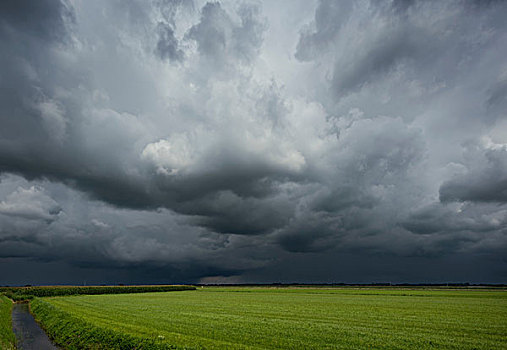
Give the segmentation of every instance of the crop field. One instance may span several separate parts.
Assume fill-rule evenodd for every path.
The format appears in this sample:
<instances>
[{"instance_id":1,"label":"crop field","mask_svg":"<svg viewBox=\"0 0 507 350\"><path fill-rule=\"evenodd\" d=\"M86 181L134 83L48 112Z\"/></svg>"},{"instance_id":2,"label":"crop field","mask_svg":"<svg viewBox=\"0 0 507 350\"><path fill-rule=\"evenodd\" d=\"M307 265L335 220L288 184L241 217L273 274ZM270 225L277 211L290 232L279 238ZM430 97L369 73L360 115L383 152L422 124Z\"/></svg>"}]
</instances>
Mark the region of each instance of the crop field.
<instances>
[{"instance_id":1,"label":"crop field","mask_svg":"<svg viewBox=\"0 0 507 350\"><path fill-rule=\"evenodd\" d=\"M194 291L114 295L85 295L61 297L37 298L31 303L37 317L51 319L48 315L59 313L58 319L65 319L81 328L93 329L94 335L90 341L100 341L100 337L109 338L113 337L150 340L144 348L171 348L244 349L268 348L302 349L315 348L340 349L363 348L390 349L400 348L427 349L507 349L507 290L467 290L345 289L265 288L237 288L209 287ZM57 321L41 321L55 338L70 339L75 329L56 326Z\"/></svg>"}]
</instances>

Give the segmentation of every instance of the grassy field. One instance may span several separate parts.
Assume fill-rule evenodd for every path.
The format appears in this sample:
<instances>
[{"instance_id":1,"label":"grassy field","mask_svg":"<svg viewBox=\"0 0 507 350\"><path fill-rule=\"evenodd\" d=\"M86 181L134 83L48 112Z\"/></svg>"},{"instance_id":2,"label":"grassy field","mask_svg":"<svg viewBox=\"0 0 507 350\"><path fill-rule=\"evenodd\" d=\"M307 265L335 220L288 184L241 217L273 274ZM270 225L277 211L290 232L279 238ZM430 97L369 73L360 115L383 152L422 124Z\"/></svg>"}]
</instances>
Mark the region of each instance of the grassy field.
<instances>
[{"instance_id":1,"label":"grassy field","mask_svg":"<svg viewBox=\"0 0 507 350\"><path fill-rule=\"evenodd\" d=\"M109 332L107 337L124 335L128 337L151 339L154 343L199 348L218 349L291 348L317 348L340 349L363 348L390 349L412 348L417 349L507 349L507 291L459 290L336 289L205 288L196 291L121 295L95 295L45 298L34 301L46 306L46 313L63 312L83 325ZM63 327L55 333L67 332Z\"/></svg>"},{"instance_id":2,"label":"grassy field","mask_svg":"<svg viewBox=\"0 0 507 350\"><path fill-rule=\"evenodd\" d=\"M12 328L11 319L12 301L6 297L0 294L0 349L6 350L9 349L14 349L15 337Z\"/></svg>"}]
</instances>

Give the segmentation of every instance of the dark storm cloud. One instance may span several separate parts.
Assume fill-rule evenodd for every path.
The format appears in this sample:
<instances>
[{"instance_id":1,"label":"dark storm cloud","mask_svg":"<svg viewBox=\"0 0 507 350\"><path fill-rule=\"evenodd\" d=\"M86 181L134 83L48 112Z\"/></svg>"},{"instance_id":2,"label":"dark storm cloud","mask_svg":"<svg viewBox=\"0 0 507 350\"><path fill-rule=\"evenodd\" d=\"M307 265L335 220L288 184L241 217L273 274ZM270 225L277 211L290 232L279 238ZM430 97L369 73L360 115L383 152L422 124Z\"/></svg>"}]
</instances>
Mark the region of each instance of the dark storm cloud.
<instances>
[{"instance_id":1,"label":"dark storm cloud","mask_svg":"<svg viewBox=\"0 0 507 350\"><path fill-rule=\"evenodd\" d=\"M311 213L291 221L277 236L277 242L285 249L290 252L316 252L328 250L334 248L336 242L339 238L340 232L343 228L340 218L324 213Z\"/></svg>"},{"instance_id":2,"label":"dark storm cloud","mask_svg":"<svg viewBox=\"0 0 507 350\"><path fill-rule=\"evenodd\" d=\"M16 137L32 142L41 137L32 130L40 130L44 124L50 129L60 129L61 120L57 106L49 109L47 105L43 105L45 92L39 84L44 84L50 80L54 69L48 66L48 56L53 45L63 44L68 40L67 27L73 18L71 9L64 3L57 1L6 1L1 4L0 34L2 55L0 59L3 68L1 72L0 88L2 92L0 99L2 110L0 118L2 125L1 135L3 143ZM40 69L39 75L35 72Z\"/></svg>"},{"instance_id":3,"label":"dark storm cloud","mask_svg":"<svg viewBox=\"0 0 507 350\"><path fill-rule=\"evenodd\" d=\"M215 164L209 164L217 170L210 169L202 175L161 179L150 176L142 163L130 165L123 163L133 161L131 152L135 151L127 138L140 136L127 129L138 126L134 116L124 116L109 110L99 111L94 120L86 126L82 126L80 120L87 117L82 113L95 112L83 109L73 97L64 96L65 102L58 102L46 96L53 93L55 81L48 77L49 81L33 82L27 73L14 71L15 75L7 80L26 84L11 90L19 102L5 101L5 106L16 108L19 115L15 119L8 109L2 113L5 120L3 149L0 153L2 170L22 174L32 179L43 177L56 181L60 181L89 193L91 196L121 207L154 209L163 206L179 208L176 203L218 191L232 189L236 192L248 195L262 191L265 186L256 184L259 180L279 170L267 168L262 159L245 162L225 149L219 154ZM238 56L248 53L251 46L237 41L254 30L256 26L254 17L258 10L248 5L240 9L242 25L235 26L218 4L207 4L203 9L203 22L215 21L211 25L231 27L230 39ZM174 59L182 59L182 50L169 48L159 41L157 45L157 52L162 58L169 54ZM160 4L168 23L173 21L174 13L167 13L167 8L182 5L174 2ZM136 2L129 5L130 15L139 19L145 16ZM42 61L54 59L52 52L41 51L37 58ZM51 18L59 23L61 7L56 6L46 10L56 12ZM33 97L25 94L32 89L27 86L36 83L45 85L37 88ZM223 17L207 20L207 16L216 17L209 8L216 7ZM90 136L85 129L90 126L96 128L91 136L93 143L88 145ZM90 98L81 91L74 91L75 97ZM249 41L258 45L259 39L255 34ZM30 130L42 130L47 132L35 134ZM90 85L89 81L81 79L80 84ZM130 175L125 172L127 166L132 166ZM38 74L38 66L32 65L33 70ZM99 146L108 146L105 153ZM124 155L124 159L116 158L119 153ZM20 137L19 133L26 133L25 137ZM66 29L60 25L59 30ZM163 30L169 28L165 24ZM16 60L15 52L12 58Z\"/></svg>"},{"instance_id":4,"label":"dark storm cloud","mask_svg":"<svg viewBox=\"0 0 507 350\"><path fill-rule=\"evenodd\" d=\"M66 1L61 1L43 0L39 1L21 0L7 0L0 3L1 22L3 35L16 34L24 33L31 36L34 36L40 39L50 41L63 39L65 36L65 29L66 23L73 20L72 10Z\"/></svg>"},{"instance_id":5,"label":"dark storm cloud","mask_svg":"<svg viewBox=\"0 0 507 350\"><path fill-rule=\"evenodd\" d=\"M449 233L468 231L478 233L490 232L505 229L507 225L507 217L505 217L505 208L496 206L488 206L484 205L478 206L470 204L462 205L454 208L435 203L418 210L408 217L407 221L401 224L407 229L412 232L419 234L434 234L438 233L451 234Z\"/></svg>"},{"instance_id":6,"label":"dark storm cloud","mask_svg":"<svg viewBox=\"0 0 507 350\"><path fill-rule=\"evenodd\" d=\"M201 11L201 18L199 23L191 27L187 34L188 38L195 40L197 43L199 52L203 55L211 59L217 64L223 64L230 59L236 59L247 62L251 61L256 54L262 42L262 37L265 27L261 19L259 19L260 13L259 8L253 5L244 5L239 9L238 14L242 23L234 23L228 13L224 10L219 2L207 2Z\"/></svg>"},{"instance_id":7,"label":"dark storm cloud","mask_svg":"<svg viewBox=\"0 0 507 350\"><path fill-rule=\"evenodd\" d=\"M200 23L191 28L188 34L189 37L196 40L198 44L198 48L201 54L213 57L225 54L226 45L228 44L227 39L227 36L231 34L227 32L232 26L231 20L226 12L221 7L220 3L216 2L213 3L209 2L203 7Z\"/></svg>"},{"instance_id":8,"label":"dark storm cloud","mask_svg":"<svg viewBox=\"0 0 507 350\"><path fill-rule=\"evenodd\" d=\"M455 201L490 202L507 203L507 149L504 147L497 149L490 149L484 150L480 148L472 151L477 154L472 155L475 159L471 163L467 172L443 183L440 189L440 200L444 202Z\"/></svg>"},{"instance_id":9,"label":"dark storm cloud","mask_svg":"<svg viewBox=\"0 0 507 350\"><path fill-rule=\"evenodd\" d=\"M170 26L160 22L158 26L159 40L156 47L155 53L162 59L168 59L172 61L181 61L184 56L183 51L178 48L178 41L174 35L174 30Z\"/></svg>"},{"instance_id":10,"label":"dark storm cloud","mask_svg":"<svg viewBox=\"0 0 507 350\"><path fill-rule=\"evenodd\" d=\"M193 9L193 1L173 0L167 1L159 1L157 4L163 17L163 21L160 21L157 26L158 37L158 41L154 52L162 59L167 59L171 61L182 61L184 58L184 52L179 47L180 43L176 37L174 31L176 24L175 17L180 9L183 7Z\"/></svg>"},{"instance_id":11,"label":"dark storm cloud","mask_svg":"<svg viewBox=\"0 0 507 350\"><path fill-rule=\"evenodd\" d=\"M58 214L61 212L61 208L52 198L45 195L42 190L35 187L28 188L30 189L19 188L14 192L6 196L6 200L1 202L0 203L0 214L32 220L43 220L50 223L56 219Z\"/></svg>"},{"instance_id":12,"label":"dark storm cloud","mask_svg":"<svg viewBox=\"0 0 507 350\"><path fill-rule=\"evenodd\" d=\"M135 272L130 277L144 273L162 278L174 278L181 280L198 278L205 270L207 275L217 275L238 274L248 267L257 266L258 262L251 260L240 253L241 247L230 249L237 244L225 235L217 235L198 228L184 220L175 220L175 215L166 211L148 212L130 210L120 211L99 203L86 203L80 193L70 190L65 186L44 181L26 189L28 182L18 177L9 175L2 178L2 197L7 198L0 203L0 255L4 258L34 259L42 262L61 261L81 269L95 269L99 271L106 269L130 269ZM229 259L236 260L234 267L230 264Z\"/></svg>"},{"instance_id":13,"label":"dark storm cloud","mask_svg":"<svg viewBox=\"0 0 507 350\"><path fill-rule=\"evenodd\" d=\"M268 233L276 228L285 226L293 214L294 206L289 203L285 200L276 198L243 198L230 192L222 192L207 199L201 198L199 201L187 203L181 212L188 214L196 214L202 216L196 222L217 232L249 235L256 234Z\"/></svg>"},{"instance_id":14,"label":"dark storm cloud","mask_svg":"<svg viewBox=\"0 0 507 350\"><path fill-rule=\"evenodd\" d=\"M322 64L329 58L335 64L326 75L332 75L331 82L337 99L357 91L369 84L374 86L382 82L404 77L424 86L439 84L454 85L461 75L462 69L471 64L477 64L479 60L470 59L471 55L480 58L480 52L490 45L490 40L500 39L505 31L505 25L500 20L500 13L506 14L505 4L493 3L488 6L473 7L459 1L439 2L405 2L401 8L399 2L376 1L366 8L357 5L352 8L357 16L343 15L351 11L346 4L330 1L320 1L316 13L313 32L302 32L295 55L298 59L308 61L314 60ZM474 16L474 22L467 21L468 16Z\"/></svg>"},{"instance_id":15,"label":"dark storm cloud","mask_svg":"<svg viewBox=\"0 0 507 350\"><path fill-rule=\"evenodd\" d=\"M488 91L489 95L486 101L487 115L490 122L493 122L499 119L505 119L505 112L507 109L507 80L505 77L504 79L500 79L497 83L493 84Z\"/></svg>"},{"instance_id":16,"label":"dark storm cloud","mask_svg":"<svg viewBox=\"0 0 507 350\"><path fill-rule=\"evenodd\" d=\"M484 254L483 269L496 263L506 245L507 122L505 112L507 33L505 2L476 5L459 1L373 1L369 2L319 1L310 13L306 1L289 4L252 2L129 1L111 2L73 1L3 2L0 6L0 173L0 257L21 261L24 267L62 262L62 279L73 269L86 276L92 270L110 277L113 270L133 282L146 273L154 282L166 278L187 281L205 277L228 280L257 279L326 279L325 265L354 263L359 256L370 262L386 256L386 276L417 279L429 257L447 262ZM487 275L499 282L505 275L505 263ZM413 276L392 266L413 261ZM371 277L360 266L358 280ZM351 275L328 271L329 278ZM303 271L318 269L314 277ZM299 276L290 266L302 268ZM277 273L295 277L280 278Z\"/></svg>"},{"instance_id":17,"label":"dark storm cloud","mask_svg":"<svg viewBox=\"0 0 507 350\"><path fill-rule=\"evenodd\" d=\"M393 33L389 33L384 37L379 37L376 43L368 51L356 58L352 66L346 70L346 74L341 72L342 68L340 64L336 67L335 72L339 72L334 77L334 86L338 93L340 93L358 89L371 82L378 80L380 76L387 74L394 70L399 65L405 63L410 64L411 59L417 56L420 56L423 51L428 52L430 48L424 48L422 44L431 40L429 36L420 35L420 33L411 33L411 28L405 28Z\"/></svg>"},{"instance_id":18,"label":"dark storm cloud","mask_svg":"<svg viewBox=\"0 0 507 350\"><path fill-rule=\"evenodd\" d=\"M395 12L404 12L406 11L413 5L418 1L414 0L393 0L391 5Z\"/></svg>"},{"instance_id":19,"label":"dark storm cloud","mask_svg":"<svg viewBox=\"0 0 507 350\"><path fill-rule=\"evenodd\" d=\"M498 83L490 89L490 96L487 101L487 103L491 106L497 106L504 107L506 106L507 98L507 79L504 80Z\"/></svg>"},{"instance_id":20,"label":"dark storm cloud","mask_svg":"<svg viewBox=\"0 0 507 350\"><path fill-rule=\"evenodd\" d=\"M352 2L340 2L329 0L319 1L315 14L315 31L306 31L301 34L296 50L295 57L300 60L306 61L311 60L323 50L325 50L338 34L340 29L350 14L353 4Z\"/></svg>"}]
</instances>

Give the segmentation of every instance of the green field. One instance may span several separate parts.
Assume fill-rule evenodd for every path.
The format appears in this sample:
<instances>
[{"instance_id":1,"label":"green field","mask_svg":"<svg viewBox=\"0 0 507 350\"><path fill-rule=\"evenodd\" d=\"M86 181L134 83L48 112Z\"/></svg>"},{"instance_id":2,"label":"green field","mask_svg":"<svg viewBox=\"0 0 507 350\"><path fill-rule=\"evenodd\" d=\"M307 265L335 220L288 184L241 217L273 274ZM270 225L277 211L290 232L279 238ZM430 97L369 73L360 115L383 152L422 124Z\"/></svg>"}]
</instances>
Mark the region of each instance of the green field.
<instances>
[{"instance_id":1,"label":"green field","mask_svg":"<svg viewBox=\"0 0 507 350\"><path fill-rule=\"evenodd\" d=\"M15 339L14 334L12 330L11 319L12 301L6 297L0 294L0 349L5 350L10 349L14 349Z\"/></svg>"},{"instance_id":2,"label":"green field","mask_svg":"<svg viewBox=\"0 0 507 350\"><path fill-rule=\"evenodd\" d=\"M69 314L71 319L94 330L97 339L97 329L108 332L106 337L121 336L152 339L155 344L214 349L243 349L266 348L307 349L312 348L349 349L353 348L402 349L444 348L453 349L507 349L507 291L460 290L351 289L243 288L205 288L195 291L118 295L95 295L43 298L36 298L35 303L46 307L46 313L64 312ZM63 327L55 332L70 332ZM62 314L54 320L63 318Z\"/></svg>"}]
</instances>

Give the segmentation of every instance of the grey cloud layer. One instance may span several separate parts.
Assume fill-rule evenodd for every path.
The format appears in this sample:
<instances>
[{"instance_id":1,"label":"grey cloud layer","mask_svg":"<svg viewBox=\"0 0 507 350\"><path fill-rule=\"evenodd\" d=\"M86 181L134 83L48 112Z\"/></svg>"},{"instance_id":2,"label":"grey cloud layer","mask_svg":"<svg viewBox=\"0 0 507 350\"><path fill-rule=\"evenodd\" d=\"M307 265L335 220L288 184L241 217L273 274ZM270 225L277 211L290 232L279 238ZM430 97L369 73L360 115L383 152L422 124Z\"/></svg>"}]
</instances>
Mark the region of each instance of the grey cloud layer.
<instances>
[{"instance_id":1,"label":"grey cloud layer","mask_svg":"<svg viewBox=\"0 0 507 350\"><path fill-rule=\"evenodd\" d=\"M0 250L0 256L65 262L78 267L157 269L171 271L173 278L231 275L274 278L268 270L312 253L317 266L349 254L367 257L380 253L399 260L483 254L485 270L507 244L507 146L506 95L507 7L502 1L476 4L459 1L363 2L317 1L314 11L296 16L284 9L290 3L157 1L132 1L124 2L78 1L8 1L0 5L0 125ZM487 278L499 280L505 277L505 261L502 268ZM295 10L307 6L293 3ZM284 27L271 22L275 17Z\"/></svg>"}]
</instances>

